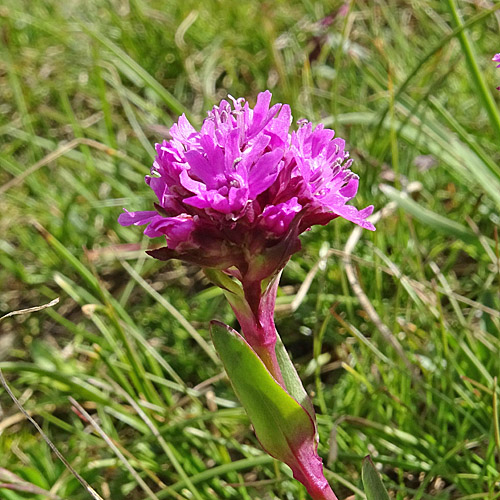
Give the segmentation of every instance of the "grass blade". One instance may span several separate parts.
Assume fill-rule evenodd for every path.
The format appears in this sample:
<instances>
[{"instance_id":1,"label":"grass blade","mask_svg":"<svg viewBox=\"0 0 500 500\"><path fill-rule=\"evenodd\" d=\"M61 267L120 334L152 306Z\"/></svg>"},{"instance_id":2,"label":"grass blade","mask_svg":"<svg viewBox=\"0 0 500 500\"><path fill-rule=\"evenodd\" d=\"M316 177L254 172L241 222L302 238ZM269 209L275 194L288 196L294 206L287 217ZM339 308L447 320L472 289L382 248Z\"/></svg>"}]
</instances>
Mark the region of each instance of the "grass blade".
<instances>
[{"instance_id":1,"label":"grass blade","mask_svg":"<svg viewBox=\"0 0 500 500\"><path fill-rule=\"evenodd\" d=\"M457 35L464 53L471 77L476 87L476 89L490 118L490 122L500 140L500 114L490 91L479 68L477 61L478 57L475 53L474 49L465 29L462 29ZM461 18L454 0L447 0L448 8L452 16L455 25L459 28L464 28L464 24Z\"/></svg>"},{"instance_id":2,"label":"grass blade","mask_svg":"<svg viewBox=\"0 0 500 500\"><path fill-rule=\"evenodd\" d=\"M381 190L390 200L394 201L406 211L424 224L431 226L437 231L461 240L466 243L481 247L477 237L471 230L460 224L425 208L413 200L407 195L388 185L383 184L379 186Z\"/></svg>"},{"instance_id":3,"label":"grass blade","mask_svg":"<svg viewBox=\"0 0 500 500\"><path fill-rule=\"evenodd\" d=\"M178 115L185 114L188 119L191 119L189 111L166 89L141 66L120 48L104 35L81 23L81 28L88 34L107 48L121 61L135 73L146 85L152 89L169 108L172 111Z\"/></svg>"}]
</instances>

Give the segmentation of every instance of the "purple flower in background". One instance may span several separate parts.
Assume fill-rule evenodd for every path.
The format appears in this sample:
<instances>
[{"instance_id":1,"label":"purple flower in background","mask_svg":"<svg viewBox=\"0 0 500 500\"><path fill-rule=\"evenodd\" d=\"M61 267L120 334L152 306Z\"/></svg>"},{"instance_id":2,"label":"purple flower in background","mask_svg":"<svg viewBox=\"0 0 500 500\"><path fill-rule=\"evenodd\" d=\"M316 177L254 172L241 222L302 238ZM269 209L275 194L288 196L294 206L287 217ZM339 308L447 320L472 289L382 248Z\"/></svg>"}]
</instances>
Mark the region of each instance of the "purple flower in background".
<instances>
[{"instance_id":1,"label":"purple flower in background","mask_svg":"<svg viewBox=\"0 0 500 500\"><path fill-rule=\"evenodd\" d=\"M500 63L500 53L499 53L495 55L492 59L492 61ZM500 68L500 64L499 65L498 63L497 68ZM500 87L497 87L497 90L500 90Z\"/></svg>"},{"instance_id":2,"label":"purple flower in background","mask_svg":"<svg viewBox=\"0 0 500 500\"><path fill-rule=\"evenodd\" d=\"M351 162L343 140L334 136L334 132L319 125L315 128L308 122L302 122L298 130L290 134L291 114L289 106L278 104L270 106L271 92L259 93L254 109L250 108L243 98L224 100L210 111L200 130L196 131L183 114L170 130L171 139L156 146L157 155L147 182L158 198L155 211L122 213L118 221L124 226L149 224L144 233L149 237L165 236L167 247L148 252L154 257L164 260L175 258L198 264L202 267L222 269L241 280L257 281L274 275L300 247L298 235L315 224L324 224L339 216L370 230L375 228L366 219L373 210L371 206L360 211L346 203L356 195L359 179L350 170Z\"/></svg>"}]
</instances>

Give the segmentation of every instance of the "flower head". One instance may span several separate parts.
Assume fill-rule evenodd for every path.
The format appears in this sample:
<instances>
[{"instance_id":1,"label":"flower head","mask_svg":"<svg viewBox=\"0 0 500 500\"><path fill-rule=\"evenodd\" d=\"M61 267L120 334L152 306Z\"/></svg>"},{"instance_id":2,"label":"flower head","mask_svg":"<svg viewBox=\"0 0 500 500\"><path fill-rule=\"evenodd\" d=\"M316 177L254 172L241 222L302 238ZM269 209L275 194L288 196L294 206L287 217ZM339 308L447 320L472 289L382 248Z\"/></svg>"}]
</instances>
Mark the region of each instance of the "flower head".
<instances>
[{"instance_id":1,"label":"flower head","mask_svg":"<svg viewBox=\"0 0 500 500\"><path fill-rule=\"evenodd\" d=\"M370 230L375 228L366 219L374 208L370 206L360 211L346 203L355 196L358 188L358 177L350 171L351 162L343 140L334 136L334 131L319 125L315 128L308 122L302 122L298 130L290 134L291 114L289 106L278 104L271 106L271 92L259 93L254 109L242 98L222 101L209 112L200 130L196 131L183 114L170 130L171 139L156 145L157 156L146 181L158 198L155 211L123 213L118 219L121 225L149 225L144 232L149 237L166 236L167 247L149 252L158 259L177 258L209 268L225 269L240 279L251 277L252 282L261 280L275 274L300 247L298 235L315 224L324 224L339 216Z\"/></svg>"}]
</instances>

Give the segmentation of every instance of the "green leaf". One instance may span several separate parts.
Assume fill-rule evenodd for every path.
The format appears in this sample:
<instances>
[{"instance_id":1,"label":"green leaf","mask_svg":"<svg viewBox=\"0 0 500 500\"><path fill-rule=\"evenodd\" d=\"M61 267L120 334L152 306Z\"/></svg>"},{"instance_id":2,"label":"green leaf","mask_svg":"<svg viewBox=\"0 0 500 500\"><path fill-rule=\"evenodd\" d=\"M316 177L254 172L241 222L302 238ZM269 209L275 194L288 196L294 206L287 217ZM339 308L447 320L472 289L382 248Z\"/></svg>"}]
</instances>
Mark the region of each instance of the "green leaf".
<instances>
[{"instance_id":1,"label":"green leaf","mask_svg":"<svg viewBox=\"0 0 500 500\"><path fill-rule=\"evenodd\" d=\"M222 361L235 392L246 411L254 427L256 435L264 449L272 456L286 463L294 462L293 450L302 443L309 440L314 447L315 439L315 426L308 412L276 382L261 360L240 334L228 326L214 320L211 324L211 334L216 349Z\"/></svg>"},{"instance_id":2,"label":"green leaf","mask_svg":"<svg viewBox=\"0 0 500 500\"><path fill-rule=\"evenodd\" d=\"M389 496L373 463L370 456L366 456L363 461L362 470L362 480L364 487L367 500L389 500Z\"/></svg>"}]
</instances>

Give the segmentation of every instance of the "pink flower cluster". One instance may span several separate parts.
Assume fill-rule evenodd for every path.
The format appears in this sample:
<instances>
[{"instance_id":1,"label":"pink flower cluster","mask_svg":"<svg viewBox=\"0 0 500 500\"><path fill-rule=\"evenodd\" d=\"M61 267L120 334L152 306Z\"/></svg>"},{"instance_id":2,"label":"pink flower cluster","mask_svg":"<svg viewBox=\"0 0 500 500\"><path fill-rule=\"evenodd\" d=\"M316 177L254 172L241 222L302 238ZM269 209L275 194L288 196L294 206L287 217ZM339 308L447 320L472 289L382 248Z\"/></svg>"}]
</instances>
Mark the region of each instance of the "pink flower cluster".
<instances>
[{"instance_id":1,"label":"pink flower cluster","mask_svg":"<svg viewBox=\"0 0 500 500\"><path fill-rule=\"evenodd\" d=\"M297 131L290 132L292 118L289 105L271 105L271 92L259 93L254 109L242 98L222 101L209 112L200 130L196 131L183 114L170 130L171 139L156 145L157 155L147 182L158 198L155 211L125 212L118 219L123 226L149 224L144 233L151 237L166 236L167 247L149 252L153 256L162 260L176 258L211 268L234 270L233 274L240 279L252 268L255 273L254 256L264 256L269 263L259 268L257 280L275 273L300 246L298 235L315 224L324 224L339 216L372 231L375 227L366 219L373 211L372 205L360 211L346 203L357 194L358 177L350 171L351 162L343 139L334 137L334 131L302 120Z\"/></svg>"}]
</instances>

